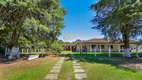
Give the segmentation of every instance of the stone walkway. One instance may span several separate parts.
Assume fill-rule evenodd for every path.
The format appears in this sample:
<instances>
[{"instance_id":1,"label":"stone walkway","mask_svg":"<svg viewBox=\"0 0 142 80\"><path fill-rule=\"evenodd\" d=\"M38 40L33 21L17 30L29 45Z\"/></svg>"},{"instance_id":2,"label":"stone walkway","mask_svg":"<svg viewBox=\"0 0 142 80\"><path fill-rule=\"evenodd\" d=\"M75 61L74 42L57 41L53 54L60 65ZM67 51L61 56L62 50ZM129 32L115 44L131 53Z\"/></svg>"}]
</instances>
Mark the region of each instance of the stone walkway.
<instances>
[{"instance_id":1,"label":"stone walkway","mask_svg":"<svg viewBox=\"0 0 142 80\"><path fill-rule=\"evenodd\" d=\"M76 59L75 61L75 57L72 53L71 56L71 57L73 65L75 76L76 79L87 79L87 76L85 72L80 65Z\"/></svg>"},{"instance_id":2,"label":"stone walkway","mask_svg":"<svg viewBox=\"0 0 142 80\"><path fill-rule=\"evenodd\" d=\"M47 80L51 80L51 79L55 80L58 79L58 75L60 71L62 64L65 58L66 57L61 57L59 61L58 59L58 61L55 65L46 76L45 79Z\"/></svg>"}]
</instances>

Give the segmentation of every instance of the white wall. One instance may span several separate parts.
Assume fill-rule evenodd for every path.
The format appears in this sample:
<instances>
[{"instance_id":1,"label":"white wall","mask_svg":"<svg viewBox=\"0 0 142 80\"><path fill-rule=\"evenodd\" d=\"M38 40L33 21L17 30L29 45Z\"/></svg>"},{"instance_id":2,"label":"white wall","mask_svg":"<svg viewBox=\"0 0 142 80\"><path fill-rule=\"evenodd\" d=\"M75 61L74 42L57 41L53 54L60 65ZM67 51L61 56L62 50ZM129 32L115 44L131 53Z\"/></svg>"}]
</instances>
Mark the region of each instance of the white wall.
<instances>
[{"instance_id":1,"label":"white wall","mask_svg":"<svg viewBox=\"0 0 142 80\"><path fill-rule=\"evenodd\" d=\"M110 50L113 52L119 52L119 50L118 46L120 47L120 45L113 45L114 44L110 44L114 46L112 47L114 48ZM103 52L108 52L108 45L106 43L104 46L104 50L102 47L101 50ZM97 44L96 45L96 51L99 52L100 52L100 48L97 46L99 45L101 48L100 44ZM90 44L85 45L87 46L87 50L90 51L90 46L89 48ZM95 44L91 44L94 45L95 45ZM101 45L103 45L102 43ZM93 49L92 50L93 52Z\"/></svg>"}]
</instances>

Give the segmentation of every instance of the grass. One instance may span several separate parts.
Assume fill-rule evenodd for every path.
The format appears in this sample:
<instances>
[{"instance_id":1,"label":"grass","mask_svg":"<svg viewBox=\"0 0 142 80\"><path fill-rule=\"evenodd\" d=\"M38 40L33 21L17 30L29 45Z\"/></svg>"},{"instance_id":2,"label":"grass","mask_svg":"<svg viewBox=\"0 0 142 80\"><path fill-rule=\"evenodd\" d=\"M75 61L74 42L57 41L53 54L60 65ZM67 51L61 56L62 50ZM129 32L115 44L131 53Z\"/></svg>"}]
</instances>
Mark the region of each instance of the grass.
<instances>
[{"instance_id":1,"label":"grass","mask_svg":"<svg viewBox=\"0 0 142 80\"><path fill-rule=\"evenodd\" d=\"M74 53L76 59L78 60L82 67L85 71L88 77L88 80L141 80L142 78L142 70L126 68L119 65L134 63L130 61L132 60L130 59L121 58L122 54L118 53L112 53L112 57L113 55L114 57L108 58L107 51L106 53L102 52L103 53L97 53L97 57L94 57L94 53L92 52L87 53L89 54L81 54L78 52L73 52L73 55ZM50 54L50 56L29 61L20 61L9 64L0 64L0 80L44 80L45 77L52 68L57 62L59 59L59 57L51 56ZM71 52L63 52L66 53L66 57L63 64L60 72L58 76L58 80L76 80L75 77L75 73L74 73L72 61L69 59L70 55ZM137 60L135 64L141 62L137 62ZM119 56L120 57L115 57L117 56Z\"/></svg>"},{"instance_id":2,"label":"grass","mask_svg":"<svg viewBox=\"0 0 142 80\"><path fill-rule=\"evenodd\" d=\"M72 61L68 58L65 58L64 63L63 62L62 67L59 75L59 79L57 80L75 80L73 69Z\"/></svg>"},{"instance_id":3,"label":"grass","mask_svg":"<svg viewBox=\"0 0 142 80\"><path fill-rule=\"evenodd\" d=\"M125 64L129 63L126 61L126 62L122 60L118 61L113 61L115 60L108 59L104 57L96 57L96 58L94 57L90 54L84 54L80 55L79 53L74 53L75 56L77 60L79 60L80 63L83 68L86 72L88 76L88 80L141 80L142 78L142 74L137 73L136 70L132 70L127 68L120 67L120 64ZM97 53L100 54L102 53ZM138 71L140 71L139 69Z\"/></svg>"},{"instance_id":4,"label":"grass","mask_svg":"<svg viewBox=\"0 0 142 80\"><path fill-rule=\"evenodd\" d=\"M133 72L127 70L127 71L123 69L118 69L114 66L103 64L89 63L81 63L81 64L86 72L88 76L88 79L91 80L138 80L142 79L142 76L140 76L137 74Z\"/></svg>"},{"instance_id":5,"label":"grass","mask_svg":"<svg viewBox=\"0 0 142 80\"><path fill-rule=\"evenodd\" d=\"M9 64L4 64L3 63L4 67L0 66L0 80L43 80L48 72L49 72L56 62L57 62L58 58L59 57L48 57L44 58L40 58L35 60L27 61L22 61ZM6 65L8 66L5 66Z\"/></svg>"},{"instance_id":6,"label":"grass","mask_svg":"<svg viewBox=\"0 0 142 80\"><path fill-rule=\"evenodd\" d=\"M62 54L68 54L72 53L72 51L63 51Z\"/></svg>"},{"instance_id":7,"label":"grass","mask_svg":"<svg viewBox=\"0 0 142 80\"><path fill-rule=\"evenodd\" d=\"M136 53L136 50L132 50L132 53ZM142 50L137 51L140 53L142 53Z\"/></svg>"},{"instance_id":8,"label":"grass","mask_svg":"<svg viewBox=\"0 0 142 80\"><path fill-rule=\"evenodd\" d=\"M50 57L41 58L29 61L20 61L9 64L2 64L4 65L0 64L1 65L3 66L0 66L0 80L44 80L45 77L52 68L57 62L59 59L59 57L52 57L54 56ZM67 57L66 59L65 57L64 64L63 62L61 70L58 76L58 80L75 80L74 75L72 61Z\"/></svg>"},{"instance_id":9,"label":"grass","mask_svg":"<svg viewBox=\"0 0 142 80\"><path fill-rule=\"evenodd\" d=\"M99 57L108 57L108 52L96 52L96 55ZM122 57L122 52L111 52L111 56L114 57ZM132 56L136 57L136 55L135 51L133 51L131 52ZM87 54L90 54L90 56L94 56L94 52L87 52ZM140 51L139 52L139 56L142 56L142 50ZM80 54L80 52L74 52L74 54ZM86 54L85 52L82 54Z\"/></svg>"}]
</instances>

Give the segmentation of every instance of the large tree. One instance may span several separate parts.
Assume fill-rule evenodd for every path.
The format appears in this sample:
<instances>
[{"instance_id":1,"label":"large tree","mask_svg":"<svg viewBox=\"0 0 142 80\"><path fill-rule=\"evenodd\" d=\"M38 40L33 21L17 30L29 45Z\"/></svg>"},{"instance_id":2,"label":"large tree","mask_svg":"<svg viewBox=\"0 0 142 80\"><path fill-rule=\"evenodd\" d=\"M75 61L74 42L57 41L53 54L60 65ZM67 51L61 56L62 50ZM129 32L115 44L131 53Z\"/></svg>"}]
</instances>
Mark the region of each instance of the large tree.
<instances>
[{"instance_id":1,"label":"large tree","mask_svg":"<svg viewBox=\"0 0 142 80\"><path fill-rule=\"evenodd\" d=\"M8 47L8 48L12 49L12 47L17 46L21 44L23 44L24 47L25 42L29 42L28 43L35 47L36 46L39 44L39 47L41 44L39 43L46 43L46 45L50 45L50 43L54 42L60 34L60 30L64 27L63 18L63 17L66 13L66 11L62 8L60 7L59 0L1 0L0 3L0 34L1 32L0 39L0 44L1 44Z\"/></svg>"},{"instance_id":2,"label":"large tree","mask_svg":"<svg viewBox=\"0 0 142 80\"><path fill-rule=\"evenodd\" d=\"M130 38L135 38L142 33L142 0L99 0L98 2L92 5L91 6L90 8L97 13L96 14L96 15L92 21L92 22L95 26L94 25L93 29L99 29L105 37L106 38L110 38L114 40L122 39L124 44L125 54L127 57L131 57L130 52L130 47L129 42L130 44Z\"/></svg>"}]
</instances>

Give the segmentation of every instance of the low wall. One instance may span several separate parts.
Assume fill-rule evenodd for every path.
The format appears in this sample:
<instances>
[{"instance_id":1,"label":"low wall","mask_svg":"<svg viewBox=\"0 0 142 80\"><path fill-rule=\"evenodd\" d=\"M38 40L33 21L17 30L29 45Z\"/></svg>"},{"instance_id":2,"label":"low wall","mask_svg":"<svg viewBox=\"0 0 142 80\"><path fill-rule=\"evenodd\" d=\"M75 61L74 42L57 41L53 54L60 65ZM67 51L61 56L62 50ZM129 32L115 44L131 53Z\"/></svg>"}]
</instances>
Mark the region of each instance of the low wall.
<instances>
[{"instance_id":1,"label":"low wall","mask_svg":"<svg viewBox=\"0 0 142 80\"><path fill-rule=\"evenodd\" d=\"M38 56L40 55L29 55L28 60L32 60L40 57Z\"/></svg>"}]
</instances>

